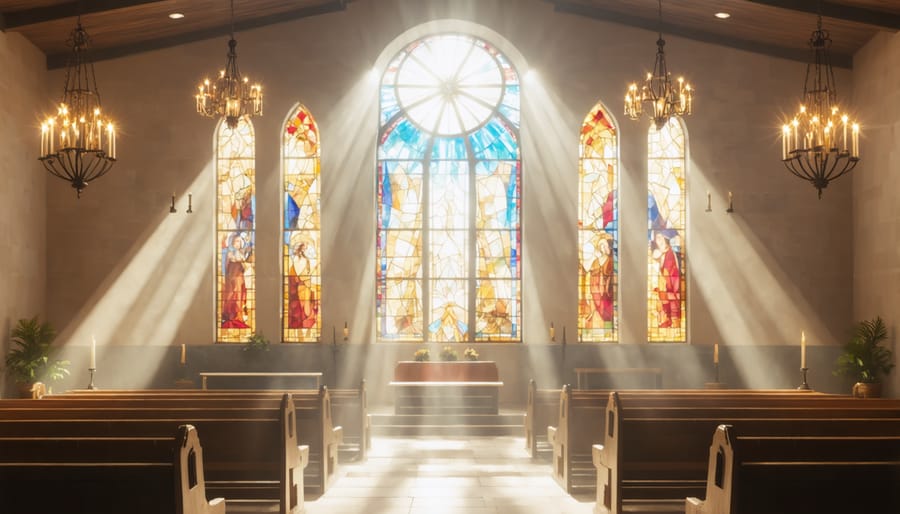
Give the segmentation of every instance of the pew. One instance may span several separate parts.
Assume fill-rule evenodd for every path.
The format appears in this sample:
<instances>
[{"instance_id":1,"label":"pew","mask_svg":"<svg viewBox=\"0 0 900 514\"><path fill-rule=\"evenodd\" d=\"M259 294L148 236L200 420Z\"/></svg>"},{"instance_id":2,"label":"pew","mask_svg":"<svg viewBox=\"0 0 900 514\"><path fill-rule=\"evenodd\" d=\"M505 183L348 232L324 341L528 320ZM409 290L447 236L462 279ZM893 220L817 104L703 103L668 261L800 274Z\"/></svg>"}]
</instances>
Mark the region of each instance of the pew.
<instances>
[{"instance_id":1,"label":"pew","mask_svg":"<svg viewBox=\"0 0 900 514\"><path fill-rule=\"evenodd\" d=\"M206 487L210 494L227 497L229 503L254 502L278 502L279 512L295 514L303 511L304 489L304 468L308 468L311 452L309 446L298 446L297 438L303 420L315 415L315 409L309 406L297 407L298 402L286 393L280 400L272 398L263 406L258 399L242 405L241 400L229 400L233 408L205 407L193 400L184 401L168 400L170 406L132 407L103 405L105 400L91 398L60 400L0 400L0 436L23 436L33 434L47 438L67 434L86 434L109 437L130 436L154 437L167 433L174 425L192 423L203 436L205 451ZM141 405L140 400L131 400L131 405ZM310 492L319 492L314 486Z\"/></svg>"},{"instance_id":2,"label":"pew","mask_svg":"<svg viewBox=\"0 0 900 514\"><path fill-rule=\"evenodd\" d=\"M323 386L317 391L303 390L291 391L297 411L298 442L309 446L309 464L305 470L305 487L308 494L318 495L324 493L336 477L339 452L344 436L344 427L335 424L333 413L334 406L330 390ZM261 390L188 390L171 389L167 390L120 390L106 391L76 390L60 395L45 397L42 401L52 400L109 401L107 405L136 406L139 400L142 407L161 406L178 409L177 405L190 406L190 402L198 402L206 408L243 410L245 416L255 415L252 404L235 402L270 401L281 396L281 392ZM367 434L367 429L355 424L349 429ZM368 422L368 416L361 416L359 423Z\"/></svg>"},{"instance_id":3,"label":"pew","mask_svg":"<svg viewBox=\"0 0 900 514\"><path fill-rule=\"evenodd\" d=\"M340 454L359 461L366 461L367 453L371 448L371 426L368 411L365 380L362 380L358 389L334 389L330 390L334 422L343 428L343 436L342 443L339 449Z\"/></svg>"},{"instance_id":4,"label":"pew","mask_svg":"<svg viewBox=\"0 0 900 514\"><path fill-rule=\"evenodd\" d=\"M63 512L88 512L98 514L119 514L123 513L146 514L170 513L189 514L225 514L225 502L223 498L207 500L204 477L203 455L196 429L189 425L181 425L167 437L103 437L69 436L39 437L32 435L21 437L0 437L0 499L5 513L56 514Z\"/></svg>"},{"instance_id":5,"label":"pew","mask_svg":"<svg viewBox=\"0 0 900 514\"><path fill-rule=\"evenodd\" d=\"M559 394L557 425L547 427L547 437L553 452L551 464L554 479L570 494L592 492L595 485L595 470L591 459L590 446L603 441L604 414L610 391L602 390L584 390L574 389L567 383Z\"/></svg>"},{"instance_id":6,"label":"pew","mask_svg":"<svg viewBox=\"0 0 900 514\"><path fill-rule=\"evenodd\" d=\"M900 433L900 400L863 400L833 395L801 395L790 393L762 393L754 400L749 392L737 392L734 399L725 394L676 395L664 406L642 406L639 392L613 392L610 396L606 412L606 427L603 443L592 446L592 458L596 471L597 513L622 513L624 503L631 505L654 503L661 506L684 508L684 497L701 497L705 492L709 438L719 424L733 424L749 434L764 434L774 430L789 436L809 436L807 425L816 426L826 434L834 434L865 421L866 435L876 436Z\"/></svg>"},{"instance_id":7,"label":"pew","mask_svg":"<svg viewBox=\"0 0 900 514\"><path fill-rule=\"evenodd\" d=\"M557 423L559 414L560 389L538 389L535 381L531 378L528 388L527 403L525 419L525 445L531 457L535 458L547 454L552 455L552 449L547 438L547 427Z\"/></svg>"},{"instance_id":8,"label":"pew","mask_svg":"<svg viewBox=\"0 0 900 514\"><path fill-rule=\"evenodd\" d=\"M740 426L720 425L715 431L710 448L705 500L689 496L685 502L686 514L788 514L810 512L826 514L837 513L895 514L900 512L900 432L882 436L859 435L852 429L833 435L799 436L785 436L781 433L769 432L764 435L745 435Z\"/></svg>"}]
</instances>

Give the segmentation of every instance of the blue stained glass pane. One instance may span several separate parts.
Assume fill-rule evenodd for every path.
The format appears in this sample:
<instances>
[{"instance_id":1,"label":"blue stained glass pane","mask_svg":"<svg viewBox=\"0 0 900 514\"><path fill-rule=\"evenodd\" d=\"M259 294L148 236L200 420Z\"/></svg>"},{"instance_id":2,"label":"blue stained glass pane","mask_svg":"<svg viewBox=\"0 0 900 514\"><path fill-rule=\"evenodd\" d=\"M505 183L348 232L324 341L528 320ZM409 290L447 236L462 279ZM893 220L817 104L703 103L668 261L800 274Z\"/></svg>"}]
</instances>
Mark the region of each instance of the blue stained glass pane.
<instances>
[{"instance_id":1,"label":"blue stained glass pane","mask_svg":"<svg viewBox=\"0 0 900 514\"><path fill-rule=\"evenodd\" d=\"M509 122L518 127L520 123L520 111L517 109L511 108L505 105L501 105L499 108L500 113L509 120Z\"/></svg>"},{"instance_id":2,"label":"blue stained glass pane","mask_svg":"<svg viewBox=\"0 0 900 514\"><path fill-rule=\"evenodd\" d=\"M403 118L393 127L389 128L384 140L383 144L379 146L379 158L384 159L414 159L416 160L424 158L425 152L425 148L430 139L425 135L407 119Z\"/></svg>"},{"instance_id":3,"label":"blue stained glass pane","mask_svg":"<svg viewBox=\"0 0 900 514\"><path fill-rule=\"evenodd\" d=\"M470 138L476 157L485 159L498 160L516 160L518 157L518 147L516 139L502 122L498 118L494 117L480 129L471 134Z\"/></svg>"},{"instance_id":4,"label":"blue stained glass pane","mask_svg":"<svg viewBox=\"0 0 900 514\"><path fill-rule=\"evenodd\" d=\"M390 226L391 207L393 203L392 185L390 181L388 168L391 166L388 162L383 163L382 190L382 222L381 227L385 228Z\"/></svg>"},{"instance_id":5,"label":"blue stained glass pane","mask_svg":"<svg viewBox=\"0 0 900 514\"><path fill-rule=\"evenodd\" d=\"M434 140L434 145L432 149L431 156L432 160L462 160L467 159L466 147L464 138L438 138Z\"/></svg>"},{"instance_id":6,"label":"blue stained glass pane","mask_svg":"<svg viewBox=\"0 0 900 514\"><path fill-rule=\"evenodd\" d=\"M289 192L285 192L285 212L284 214L285 230L290 230L296 227L296 223L300 213L300 209L296 202ZM290 234L286 234L286 239Z\"/></svg>"},{"instance_id":7,"label":"blue stained glass pane","mask_svg":"<svg viewBox=\"0 0 900 514\"><path fill-rule=\"evenodd\" d=\"M396 97L396 89L391 86L382 86L380 98L381 104L381 123L382 125L388 122L396 113L400 111L400 107Z\"/></svg>"},{"instance_id":8,"label":"blue stained glass pane","mask_svg":"<svg viewBox=\"0 0 900 514\"><path fill-rule=\"evenodd\" d=\"M514 122L516 128L519 128L519 117L518 113L520 106L520 86L517 84L508 84L506 89L502 103L499 110L502 112ZM515 120L505 111L515 111Z\"/></svg>"}]
</instances>

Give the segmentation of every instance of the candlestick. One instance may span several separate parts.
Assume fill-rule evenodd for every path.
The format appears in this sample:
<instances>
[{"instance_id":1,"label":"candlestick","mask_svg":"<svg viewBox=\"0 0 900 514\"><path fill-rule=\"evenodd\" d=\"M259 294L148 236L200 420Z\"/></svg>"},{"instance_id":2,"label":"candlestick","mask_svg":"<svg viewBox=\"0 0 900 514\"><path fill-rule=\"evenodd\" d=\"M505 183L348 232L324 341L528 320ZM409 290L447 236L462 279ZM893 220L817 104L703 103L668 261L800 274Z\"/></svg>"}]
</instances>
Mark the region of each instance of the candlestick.
<instances>
[{"instance_id":1,"label":"candlestick","mask_svg":"<svg viewBox=\"0 0 900 514\"><path fill-rule=\"evenodd\" d=\"M188 214L192 213L192 193L189 193L188 196L188 207L186 211Z\"/></svg>"},{"instance_id":2,"label":"candlestick","mask_svg":"<svg viewBox=\"0 0 900 514\"><path fill-rule=\"evenodd\" d=\"M797 390L809 390L811 389L807 381L807 376L808 368L804 367L801 367L801 382L800 386L798 386Z\"/></svg>"},{"instance_id":3,"label":"candlestick","mask_svg":"<svg viewBox=\"0 0 900 514\"><path fill-rule=\"evenodd\" d=\"M801 333L801 368L806 369L806 342L805 333L803 330Z\"/></svg>"},{"instance_id":4,"label":"candlestick","mask_svg":"<svg viewBox=\"0 0 900 514\"><path fill-rule=\"evenodd\" d=\"M87 387L88 390L92 390L96 389L96 388L94 384L94 374L96 370L96 368L88 368L90 379L89 383Z\"/></svg>"},{"instance_id":5,"label":"candlestick","mask_svg":"<svg viewBox=\"0 0 900 514\"><path fill-rule=\"evenodd\" d=\"M96 341L94 336L92 334L92 342L90 354L89 369L96 369Z\"/></svg>"},{"instance_id":6,"label":"candlestick","mask_svg":"<svg viewBox=\"0 0 900 514\"><path fill-rule=\"evenodd\" d=\"M733 195L731 191L729 191L728 194L728 207L725 212L731 213L734 211L733 206Z\"/></svg>"},{"instance_id":7,"label":"candlestick","mask_svg":"<svg viewBox=\"0 0 900 514\"><path fill-rule=\"evenodd\" d=\"M348 340L349 332L348 323L345 321L343 329L343 337L344 341L347 341Z\"/></svg>"},{"instance_id":8,"label":"candlestick","mask_svg":"<svg viewBox=\"0 0 900 514\"><path fill-rule=\"evenodd\" d=\"M555 342L555 329L554 324L555 323L551 322L549 330L549 333L551 342Z\"/></svg>"},{"instance_id":9,"label":"candlestick","mask_svg":"<svg viewBox=\"0 0 900 514\"><path fill-rule=\"evenodd\" d=\"M186 346L182 342L181 347L180 363L183 367L186 363Z\"/></svg>"},{"instance_id":10,"label":"candlestick","mask_svg":"<svg viewBox=\"0 0 900 514\"><path fill-rule=\"evenodd\" d=\"M566 344L566 326L563 326L562 337L562 344Z\"/></svg>"},{"instance_id":11,"label":"candlestick","mask_svg":"<svg viewBox=\"0 0 900 514\"><path fill-rule=\"evenodd\" d=\"M173 193L171 199L170 213L176 213L175 200L176 200L175 193Z\"/></svg>"},{"instance_id":12,"label":"candlestick","mask_svg":"<svg viewBox=\"0 0 900 514\"><path fill-rule=\"evenodd\" d=\"M718 343L714 343L714 364L718 365L719 363L719 347Z\"/></svg>"},{"instance_id":13,"label":"candlestick","mask_svg":"<svg viewBox=\"0 0 900 514\"><path fill-rule=\"evenodd\" d=\"M712 211L711 206L711 195L709 191L707 191L707 203L706 212L710 212Z\"/></svg>"}]
</instances>

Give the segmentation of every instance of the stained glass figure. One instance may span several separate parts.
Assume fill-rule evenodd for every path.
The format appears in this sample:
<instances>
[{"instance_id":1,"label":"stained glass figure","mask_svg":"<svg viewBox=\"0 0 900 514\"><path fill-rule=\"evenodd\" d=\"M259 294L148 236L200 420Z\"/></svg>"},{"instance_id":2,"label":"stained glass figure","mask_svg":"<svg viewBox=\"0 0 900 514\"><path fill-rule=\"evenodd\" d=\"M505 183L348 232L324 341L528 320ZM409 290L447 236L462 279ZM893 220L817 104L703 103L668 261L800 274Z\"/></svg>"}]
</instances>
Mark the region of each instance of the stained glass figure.
<instances>
[{"instance_id":1,"label":"stained glass figure","mask_svg":"<svg viewBox=\"0 0 900 514\"><path fill-rule=\"evenodd\" d=\"M388 64L380 85L380 124L377 175L377 291L376 306L378 339L384 341L521 341L521 268L519 120L519 77L505 56L488 42L467 35L449 34L425 37L407 46Z\"/></svg>"},{"instance_id":2,"label":"stained glass figure","mask_svg":"<svg viewBox=\"0 0 900 514\"><path fill-rule=\"evenodd\" d=\"M618 335L618 206L617 202L618 186L618 140L617 131L608 112L598 102L585 117L581 131L578 209L579 276L578 289L579 293L578 336L580 341L591 342L604 342L617 341Z\"/></svg>"},{"instance_id":3,"label":"stained glass figure","mask_svg":"<svg viewBox=\"0 0 900 514\"><path fill-rule=\"evenodd\" d=\"M686 293L687 289L686 259L687 201L686 176L686 145L684 129L681 120L673 117L659 130L651 123L648 139L648 224L648 340L656 342L686 342Z\"/></svg>"},{"instance_id":4,"label":"stained glass figure","mask_svg":"<svg viewBox=\"0 0 900 514\"><path fill-rule=\"evenodd\" d=\"M283 341L288 342L315 342L321 340L320 209L320 145L318 127L312 116L304 106L298 104L287 119L282 135L283 219L282 264L282 299Z\"/></svg>"},{"instance_id":5,"label":"stained glass figure","mask_svg":"<svg viewBox=\"0 0 900 514\"><path fill-rule=\"evenodd\" d=\"M254 189L255 173L255 143L253 127L249 120L242 118L234 129L229 128L224 122L220 122L216 134L216 166L217 188L216 230L217 308L217 342L246 342L248 336L254 332L256 324L255 271L254 247L255 243L255 193Z\"/></svg>"}]
</instances>

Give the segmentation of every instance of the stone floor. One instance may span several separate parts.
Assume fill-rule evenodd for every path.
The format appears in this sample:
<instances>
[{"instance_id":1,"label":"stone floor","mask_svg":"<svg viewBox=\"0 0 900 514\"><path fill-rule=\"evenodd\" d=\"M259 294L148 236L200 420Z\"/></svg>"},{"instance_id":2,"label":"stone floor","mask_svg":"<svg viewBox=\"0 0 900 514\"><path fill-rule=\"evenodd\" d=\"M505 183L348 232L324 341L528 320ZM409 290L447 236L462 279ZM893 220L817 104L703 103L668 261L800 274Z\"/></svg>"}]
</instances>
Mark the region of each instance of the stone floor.
<instances>
[{"instance_id":1,"label":"stone floor","mask_svg":"<svg viewBox=\"0 0 900 514\"><path fill-rule=\"evenodd\" d=\"M451 513L480 514L591 514L594 506L593 498L572 498L552 479L549 461L532 461L525 449L523 437L502 436L494 437L374 437L368 462L341 464L339 477L325 495L306 502L307 514L436 514Z\"/></svg>"}]
</instances>

